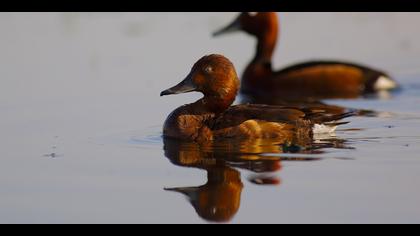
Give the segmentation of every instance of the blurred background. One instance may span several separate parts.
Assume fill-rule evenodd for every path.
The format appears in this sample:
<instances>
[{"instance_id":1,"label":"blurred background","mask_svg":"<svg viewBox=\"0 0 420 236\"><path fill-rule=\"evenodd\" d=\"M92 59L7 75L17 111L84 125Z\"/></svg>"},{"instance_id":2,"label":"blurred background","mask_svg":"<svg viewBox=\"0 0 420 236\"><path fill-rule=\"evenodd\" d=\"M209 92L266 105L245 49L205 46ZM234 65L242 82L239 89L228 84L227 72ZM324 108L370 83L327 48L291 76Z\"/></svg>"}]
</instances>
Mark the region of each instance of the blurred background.
<instances>
[{"instance_id":1,"label":"blurred background","mask_svg":"<svg viewBox=\"0 0 420 236\"><path fill-rule=\"evenodd\" d=\"M173 166L164 156L162 151L161 128L166 116L179 105L195 101L201 95L193 93L171 97L159 97L159 92L178 83L189 71L194 62L205 54L220 53L231 59L240 75L254 53L256 40L242 33L216 38L211 38L211 33L233 20L238 13L0 13L0 131L0 223L30 222L203 222L196 214L184 197L163 191L164 186L195 185L205 182L205 174L197 169L185 169ZM312 164L302 163L281 175L285 182L280 189L245 186L241 208L233 222L420 222L420 207L417 203L420 193L414 183L420 179L418 153L420 140L418 136L420 116L418 109L420 85L417 79L420 75L420 31L416 25L420 20L420 13L280 13L280 38L274 56L274 69L294 63L318 58L348 60L373 66L389 73L408 90L393 100L371 100L331 101L335 104L405 114L397 119L384 118L379 120L354 118L350 126L367 129L366 133L342 134L360 138L379 137L373 148L371 142L355 142L356 150L332 151L325 157L340 156L363 159L349 162L331 161ZM392 132L384 126L397 126ZM396 163L395 156L402 156ZM401 138L389 140L390 136ZM283 204L276 199L285 199Z\"/></svg>"}]
</instances>

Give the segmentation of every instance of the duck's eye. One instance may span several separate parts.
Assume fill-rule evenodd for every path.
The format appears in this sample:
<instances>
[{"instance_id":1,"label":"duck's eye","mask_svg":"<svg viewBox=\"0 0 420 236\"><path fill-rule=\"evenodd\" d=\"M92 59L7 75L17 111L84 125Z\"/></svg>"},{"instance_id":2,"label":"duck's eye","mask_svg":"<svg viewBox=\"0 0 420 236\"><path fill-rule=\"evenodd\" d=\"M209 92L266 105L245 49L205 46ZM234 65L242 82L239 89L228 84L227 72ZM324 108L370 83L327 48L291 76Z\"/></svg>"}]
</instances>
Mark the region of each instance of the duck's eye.
<instances>
[{"instance_id":1,"label":"duck's eye","mask_svg":"<svg viewBox=\"0 0 420 236\"><path fill-rule=\"evenodd\" d=\"M248 15L251 17L253 17L257 15L259 13L257 12L248 12Z\"/></svg>"},{"instance_id":2,"label":"duck's eye","mask_svg":"<svg viewBox=\"0 0 420 236\"><path fill-rule=\"evenodd\" d=\"M204 71L207 73L212 73L213 72L213 68L210 66L208 66L204 68Z\"/></svg>"}]
</instances>

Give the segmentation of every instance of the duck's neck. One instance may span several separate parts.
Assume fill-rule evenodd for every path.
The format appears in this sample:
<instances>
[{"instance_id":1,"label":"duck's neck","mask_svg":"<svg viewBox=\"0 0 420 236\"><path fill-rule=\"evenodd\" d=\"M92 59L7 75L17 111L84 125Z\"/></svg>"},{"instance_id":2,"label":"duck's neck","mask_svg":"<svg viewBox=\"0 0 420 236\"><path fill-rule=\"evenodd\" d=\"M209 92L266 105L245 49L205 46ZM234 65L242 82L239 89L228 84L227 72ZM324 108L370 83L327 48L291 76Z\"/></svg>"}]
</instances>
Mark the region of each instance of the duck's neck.
<instances>
[{"instance_id":1,"label":"duck's neck","mask_svg":"<svg viewBox=\"0 0 420 236\"><path fill-rule=\"evenodd\" d=\"M263 32L257 35L257 40L258 40L256 53L254 59L249 63L244 72L242 76L242 80L241 93L247 93L249 92L254 93L258 87L262 86L262 82L267 80L261 78L266 78L272 75L273 71L272 66L272 56L275 49L278 33L278 25L276 20L270 24Z\"/></svg>"},{"instance_id":2,"label":"duck's neck","mask_svg":"<svg viewBox=\"0 0 420 236\"><path fill-rule=\"evenodd\" d=\"M236 94L233 96L222 96L224 97L216 96L206 96L196 102L196 104L204 108L207 112L218 114L223 112L229 108L234 101L236 96Z\"/></svg>"},{"instance_id":3,"label":"duck's neck","mask_svg":"<svg viewBox=\"0 0 420 236\"><path fill-rule=\"evenodd\" d=\"M258 40L256 53L254 58L252 61L252 63L264 64L271 63L273 53L275 49L278 35L278 26L277 22L272 22L261 34L257 35L257 40Z\"/></svg>"}]
</instances>

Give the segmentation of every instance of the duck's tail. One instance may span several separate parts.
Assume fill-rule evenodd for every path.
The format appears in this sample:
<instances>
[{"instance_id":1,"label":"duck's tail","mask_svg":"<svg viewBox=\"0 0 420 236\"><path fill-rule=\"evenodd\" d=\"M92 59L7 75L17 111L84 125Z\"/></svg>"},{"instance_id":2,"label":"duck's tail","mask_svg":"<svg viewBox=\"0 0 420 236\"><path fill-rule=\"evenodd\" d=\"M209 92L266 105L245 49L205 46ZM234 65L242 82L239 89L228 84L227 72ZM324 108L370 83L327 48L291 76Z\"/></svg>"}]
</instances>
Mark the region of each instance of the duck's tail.
<instances>
[{"instance_id":1,"label":"duck's tail","mask_svg":"<svg viewBox=\"0 0 420 236\"><path fill-rule=\"evenodd\" d=\"M398 88L398 84L393 79L386 75L380 75L373 83L373 90L376 91L391 90L396 89Z\"/></svg>"},{"instance_id":2,"label":"duck's tail","mask_svg":"<svg viewBox=\"0 0 420 236\"><path fill-rule=\"evenodd\" d=\"M313 127L312 129L314 134L318 134L331 133L335 132L336 128L340 125L348 124L350 122L338 122L341 120L345 118L357 115L357 112L350 112L339 114L330 115L320 114L313 114Z\"/></svg>"}]
</instances>

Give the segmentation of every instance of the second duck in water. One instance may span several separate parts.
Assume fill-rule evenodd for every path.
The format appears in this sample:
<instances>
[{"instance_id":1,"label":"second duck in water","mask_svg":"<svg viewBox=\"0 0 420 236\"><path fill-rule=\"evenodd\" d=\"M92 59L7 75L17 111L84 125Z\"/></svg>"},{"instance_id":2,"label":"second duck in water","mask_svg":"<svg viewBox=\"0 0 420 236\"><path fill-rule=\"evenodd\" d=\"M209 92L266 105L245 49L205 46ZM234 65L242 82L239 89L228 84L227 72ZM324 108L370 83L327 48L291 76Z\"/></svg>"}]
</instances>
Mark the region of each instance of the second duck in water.
<instances>
[{"instance_id":1,"label":"second duck in water","mask_svg":"<svg viewBox=\"0 0 420 236\"><path fill-rule=\"evenodd\" d=\"M278 18L275 12L255 12L251 13L241 13L232 23L213 34L215 36L236 31L244 31L256 37L258 41L256 53L253 59L243 72L241 92L248 95L257 96L274 96L286 99L300 100L302 97L315 99L336 98L354 98L366 93L372 93L381 90L389 90L397 87L396 82L390 78L387 74L381 71L357 64L337 61L312 61L291 66L275 72L271 65L273 53L276 45L278 34Z\"/></svg>"},{"instance_id":2,"label":"second duck in water","mask_svg":"<svg viewBox=\"0 0 420 236\"><path fill-rule=\"evenodd\" d=\"M221 55L214 54L203 57L195 63L187 77L177 85L161 92L161 96L195 91L203 93L204 97L194 103L185 105L178 108L169 115L164 124L163 133L165 137L196 141L215 140L229 138L279 138L285 142L293 142L297 139L310 138L315 132L324 133L333 132L338 124L343 124L336 121L353 114L346 113L335 115L329 115L320 110L303 109L288 107L251 104L231 106L238 92L240 83L233 65L227 58Z\"/></svg>"}]
</instances>

